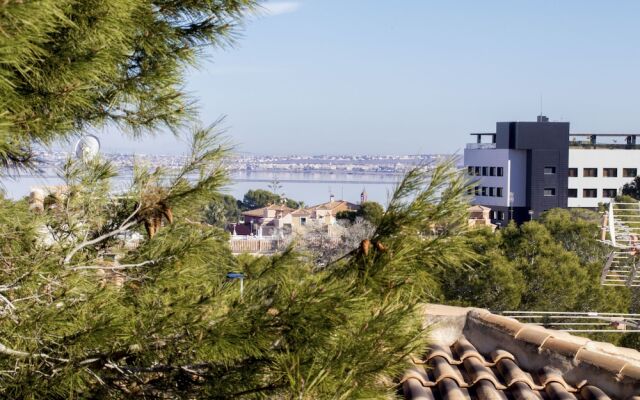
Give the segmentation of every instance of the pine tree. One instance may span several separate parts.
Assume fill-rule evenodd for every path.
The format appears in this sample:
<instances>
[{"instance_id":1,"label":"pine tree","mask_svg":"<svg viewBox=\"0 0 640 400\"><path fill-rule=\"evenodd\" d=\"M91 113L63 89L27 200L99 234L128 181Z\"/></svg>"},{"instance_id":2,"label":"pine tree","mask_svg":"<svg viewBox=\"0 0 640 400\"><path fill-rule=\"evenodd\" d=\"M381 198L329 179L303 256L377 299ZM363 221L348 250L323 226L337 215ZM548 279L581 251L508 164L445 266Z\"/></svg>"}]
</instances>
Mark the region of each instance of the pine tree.
<instances>
[{"instance_id":1,"label":"pine tree","mask_svg":"<svg viewBox=\"0 0 640 400\"><path fill-rule=\"evenodd\" d=\"M184 167L170 171L137 164L128 190L114 195L111 182L118 172L107 160L68 161L59 173L65 184L32 211L26 201L0 200L0 393L7 398L53 399L58 398L394 398L396 391L394 380L425 343L420 303L434 294L433 270L459 266L469 254L462 234L466 228L465 181L451 164L412 170L399 185L373 233L346 255L318 269L309 257L293 248L270 258L235 258L230 252L224 231L200 222L206 207L228 180L221 162L229 148L214 126L194 130L189 137L192 145ZM148 133L165 126L179 133L193 115L193 103L181 89L185 67L194 64L204 47L230 44L243 15L257 6L254 0L85 0L9 1L0 5L0 162L6 167L29 167L32 146L75 135L87 128L115 124L135 134ZM240 293L237 281L228 278L230 272L243 273L244 292ZM126 240L133 232L144 237L137 247Z\"/></svg>"},{"instance_id":2,"label":"pine tree","mask_svg":"<svg viewBox=\"0 0 640 400\"><path fill-rule=\"evenodd\" d=\"M113 123L135 134L148 133L162 127L177 129L194 114L193 102L183 90L185 67L195 64L207 46L223 46L232 43L243 16L256 7L256 0L192 0L186 1L164 0L56 0L22 1L11 0L0 3L0 150L0 162L6 167L26 167L31 159L31 146L35 143L48 144L55 140L77 134L87 127L98 127Z\"/></svg>"},{"instance_id":3,"label":"pine tree","mask_svg":"<svg viewBox=\"0 0 640 400\"><path fill-rule=\"evenodd\" d=\"M3 372L0 391L11 398L159 397L170 398L394 398L394 382L411 358L424 348L426 336L421 324L420 302L433 293L432 270L459 265L467 253L463 234L466 224L465 187L462 177L449 165L438 166L431 172L416 168L401 182L374 233L346 256L318 270L308 257L292 248L280 255L264 258L234 258L230 253L224 232L191 218L219 191L226 178L220 161L227 149L213 128L195 130L189 163L177 172L137 168L129 190L116 196L108 194L112 168L106 161L95 160L81 167L71 160L62 172L67 187L35 219L25 202L7 202L0 215L3 229L0 239L4 263L1 292L3 317L0 321L0 368ZM165 220L153 236L147 235L144 225L148 212L160 205L171 210L174 222ZM121 232L135 230L146 236L138 248L123 247ZM240 293L237 281L227 280L228 272L244 273L244 292ZM118 254L115 261L108 258L109 252Z\"/></svg>"}]
</instances>

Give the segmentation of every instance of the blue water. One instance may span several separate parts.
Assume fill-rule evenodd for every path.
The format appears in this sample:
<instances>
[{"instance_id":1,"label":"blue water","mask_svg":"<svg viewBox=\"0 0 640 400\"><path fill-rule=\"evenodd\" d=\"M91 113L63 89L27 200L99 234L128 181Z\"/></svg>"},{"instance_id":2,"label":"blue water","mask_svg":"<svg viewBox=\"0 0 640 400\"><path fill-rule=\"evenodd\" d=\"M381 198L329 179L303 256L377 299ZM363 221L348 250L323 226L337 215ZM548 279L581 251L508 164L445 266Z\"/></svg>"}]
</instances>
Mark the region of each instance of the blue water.
<instances>
[{"instance_id":1,"label":"blue water","mask_svg":"<svg viewBox=\"0 0 640 400\"><path fill-rule=\"evenodd\" d=\"M304 173L292 172L279 173L267 172L239 172L231 175L232 183L223 189L224 192L230 194L239 199L250 189L262 189L269 190L272 183L276 177L279 181L281 188L279 192L284 193L286 197L301 201L308 205L312 205L329 201L330 194L334 195L336 199L342 199L356 203L360 202L360 195L364 188L367 193L368 199L386 205L390 194L401 176L388 174ZM62 181L54 175L49 174L41 176L23 176L11 178L7 177L1 178L0 182L9 198L17 199L28 195L31 187L46 185L59 185ZM126 187L131 177L124 176L115 179L113 186L117 188Z\"/></svg>"}]
</instances>

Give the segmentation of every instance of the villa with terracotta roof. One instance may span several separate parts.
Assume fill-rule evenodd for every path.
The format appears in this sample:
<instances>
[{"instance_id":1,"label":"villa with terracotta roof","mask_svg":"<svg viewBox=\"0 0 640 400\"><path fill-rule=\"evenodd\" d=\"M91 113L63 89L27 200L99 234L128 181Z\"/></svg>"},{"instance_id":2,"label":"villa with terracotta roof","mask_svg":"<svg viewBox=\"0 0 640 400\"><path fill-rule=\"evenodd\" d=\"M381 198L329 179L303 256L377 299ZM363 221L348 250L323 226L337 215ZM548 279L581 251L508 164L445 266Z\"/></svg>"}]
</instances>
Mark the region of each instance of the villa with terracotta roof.
<instances>
[{"instance_id":1,"label":"villa with terracotta roof","mask_svg":"<svg viewBox=\"0 0 640 400\"><path fill-rule=\"evenodd\" d=\"M279 234L286 234L291 233L312 225L317 226L330 226L335 224L337 220L336 215L342 211L358 211L359 205L342 200L336 200L331 196L330 201L310 207L298 209L293 209L283 205L271 205L257 209L246 211L242 213L243 219L242 227L239 225L235 227L235 234L253 234L257 236L269 236Z\"/></svg>"},{"instance_id":2,"label":"villa with terracotta roof","mask_svg":"<svg viewBox=\"0 0 640 400\"><path fill-rule=\"evenodd\" d=\"M426 305L424 309L424 327L430 330L431 344L421 357L414 359L412 368L406 371L400 382L405 399L415 400L520 399L605 400L609 399L640 400L640 352L546 328L537 325L521 323L515 319L495 314L483 309L455 307L436 305Z\"/></svg>"}]
</instances>

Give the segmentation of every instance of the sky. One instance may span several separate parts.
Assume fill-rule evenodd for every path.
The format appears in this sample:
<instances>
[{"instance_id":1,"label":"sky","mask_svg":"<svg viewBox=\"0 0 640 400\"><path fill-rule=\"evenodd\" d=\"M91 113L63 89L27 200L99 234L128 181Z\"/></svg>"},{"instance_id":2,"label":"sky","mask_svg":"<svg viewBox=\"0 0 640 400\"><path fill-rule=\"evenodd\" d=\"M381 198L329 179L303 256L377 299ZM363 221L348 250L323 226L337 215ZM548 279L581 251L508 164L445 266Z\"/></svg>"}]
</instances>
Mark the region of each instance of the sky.
<instances>
[{"instance_id":1,"label":"sky","mask_svg":"<svg viewBox=\"0 0 640 400\"><path fill-rule=\"evenodd\" d=\"M494 131L496 121L533 120L541 111L552 120L571 122L571 132L640 132L640 57L639 0L596 1L584 0L543 1L535 0L439 0L302 0L298 1L267 1L260 16L249 18L234 48L212 51L198 69L187 72L187 91L198 100L201 121L206 125L225 115L224 126L237 151L255 154L401 154L461 152L471 132ZM105 152L176 154L185 151L185 143L166 132L134 142L109 129L100 135Z\"/></svg>"}]
</instances>

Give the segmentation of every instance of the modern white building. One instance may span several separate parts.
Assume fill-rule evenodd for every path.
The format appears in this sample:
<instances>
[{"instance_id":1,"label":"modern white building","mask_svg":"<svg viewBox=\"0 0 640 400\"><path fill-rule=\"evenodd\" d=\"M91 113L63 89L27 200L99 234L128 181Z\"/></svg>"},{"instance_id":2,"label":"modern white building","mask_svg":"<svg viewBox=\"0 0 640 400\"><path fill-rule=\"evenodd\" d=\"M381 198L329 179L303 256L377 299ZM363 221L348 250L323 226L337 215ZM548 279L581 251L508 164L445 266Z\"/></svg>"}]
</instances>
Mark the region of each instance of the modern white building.
<instances>
[{"instance_id":1,"label":"modern white building","mask_svg":"<svg viewBox=\"0 0 640 400\"><path fill-rule=\"evenodd\" d=\"M570 134L569 151L568 192L568 207L597 208L599 203L606 203L621 193L622 187L633 180L638 174L640 167L640 146L636 145L635 135L623 134Z\"/></svg>"},{"instance_id":2,"label":"modern white building","mask_svg":"<svg viewBox=\"0 0 640 400\"><path fill-rule=\"evenodd\" d=\"M473 133L477 142L468 144L464 152L464 163L467 173L476 183L472 192L474 204L490 207L492 222L504 226L510 219L519 222L536 218L547 209L572 207L597 208L600 203L606 203L621 193L623 185L630 182L637 176L640 169L640 146L636 145L636 134L603 134L581 133L569 134L569 122L550 122L545 116L539 116L537 122L498 122L495 133Z\"/></svg>"}]
</instances>

